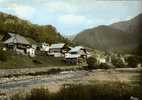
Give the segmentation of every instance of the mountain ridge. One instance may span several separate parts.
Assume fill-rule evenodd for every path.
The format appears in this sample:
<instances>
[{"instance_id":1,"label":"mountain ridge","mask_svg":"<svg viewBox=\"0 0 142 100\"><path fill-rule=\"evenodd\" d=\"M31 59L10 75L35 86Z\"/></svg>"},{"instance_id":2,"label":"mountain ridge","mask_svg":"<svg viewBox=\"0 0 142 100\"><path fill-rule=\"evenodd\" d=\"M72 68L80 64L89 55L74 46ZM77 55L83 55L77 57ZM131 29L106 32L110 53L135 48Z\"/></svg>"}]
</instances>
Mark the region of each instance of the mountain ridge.
<instances>
[{"instance_id":1,"label":"mountain ridge","mask_svg":"<svg viewBox=\"0 0 142 100\"><path fill-rule=\"evenodd\" d=\"M133 34L136 33L142 33L142 27L141 29L142 23L142 14L140 14L135 17L131 19L130 20L117 22L110 25L112 28L118 29L123 31L126 32Z\"/></svg>"},{"instance_id":2,"label":"mountain ridge","mask_svg":"<svg viewBox=\"0 0 142 100\"><path fill-rule=\"evenodd\" d=\"M111 50L115 49L116 51L125 50L133 50L137 48L141 40L142 34L142 30L140 29L142 21L142 14L139 15L135 17L130 20L127 21L123 21L111 24L112 25L102 25L92 28L84 30L77 34L73 41L78 44L81 45L87 46L88 47L95 48L101 50ZM128 24L131 23L130 25ZM132 26L132 30L131 28Z\"/></svg>"}]
</instances>

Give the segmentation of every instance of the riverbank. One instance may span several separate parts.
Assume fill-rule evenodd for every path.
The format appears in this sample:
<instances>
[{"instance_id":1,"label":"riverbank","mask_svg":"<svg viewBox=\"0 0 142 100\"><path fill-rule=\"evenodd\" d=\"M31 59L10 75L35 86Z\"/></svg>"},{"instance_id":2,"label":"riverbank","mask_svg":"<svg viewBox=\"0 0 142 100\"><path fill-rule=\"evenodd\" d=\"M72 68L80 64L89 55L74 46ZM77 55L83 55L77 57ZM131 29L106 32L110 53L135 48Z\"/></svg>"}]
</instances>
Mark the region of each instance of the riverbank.
<instances>
[{"instance_id":1,"label":"riverbank","mask_svg":"<svg viewBox=\"0 0 142 100\"><path fill-rule=\"evenodd\" d=\"M88 71L84 70L72 70L67 68L67 72L63 67L63 70L57 73L51 74L45 74L45 73L41 75L24 75L9 77L1 77L0 80L0 93L5 95L8 96L14 95L15 93L23 91L29 91L34 88L38 88L42 87L47 88L50 90L48 91L54 92L58 91L65 84L80 84L84 85L100 83L111 82L117 82L129 84L130 82L130 84L136 81L137 81L137 76L138 78L141 69L136 68L132 69L133 68L117 69L111 69L105 70L101 69ZM14 69L4 70L0 70L0 72L7 71L7 74L11 74L10 73L14 74L21 70L23 74L27 73L44 71L44 72L49 70L49 68L31 68L30 70L28 69Z\"/></svg>"},{"instance_id":2,"label":"riverbank","mask_svg":"<svg viewBox=\"0 0 142 100\"><path fill-rule=\"evenodd\" d=\"M9 69L0 69L0 75L1 79L3 77L17 77L15 76L19 77L17 76L33 75L33 76L36 75L47 74L51 71L53 71L53 73L57 71L58 72L68 70L73 70L77 68L80 68L80 66L65 66L61 67L55 66L53 67L46 67L32 68L23 68Z\"/></svg>"},{"instance_id":3,"label":"riverbank","mask_svg":"<svg viewBox=\"0 0 142 100\"><path fill-rule=\"evenodd\" d=\"M7 78L13 77L24 76L30 76L43 75L50 74L54 73L53 74L57 72L58 73L64 71L73 71L78 70L82 70L84 69L80 66L65 66L61 67L56 66L52 67L48 67L32 68L24 68L8 69L0 69L0 78L6 77ZM116 68L112 69L107 69L109 70L113 70L123 72L137 72L141 71L141 68ZM96 71L106 71L108 70L102 69L96 69Z\"/></svg>"}]
</instances>

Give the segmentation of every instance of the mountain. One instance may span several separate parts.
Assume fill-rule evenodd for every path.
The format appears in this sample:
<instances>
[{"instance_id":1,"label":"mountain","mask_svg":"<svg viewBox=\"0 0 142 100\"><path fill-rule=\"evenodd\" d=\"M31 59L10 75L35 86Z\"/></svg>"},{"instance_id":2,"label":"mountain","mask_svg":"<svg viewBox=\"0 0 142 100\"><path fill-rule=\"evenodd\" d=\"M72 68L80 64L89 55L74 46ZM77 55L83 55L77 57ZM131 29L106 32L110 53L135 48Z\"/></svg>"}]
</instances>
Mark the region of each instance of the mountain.
<instances>
[{"instance_id":1,"label":"mountain","mask_svg":"<svg viewBox=\"0 0 142 100\"><path fill-rule=\"evenodd\" d=\"M71 41L77 36L75 35L65 35L64 37Z\"/></svg>"},{"instance_id":2,"label":"mountain","mask_svg":"<svg viewBox=\"0 0 142 100\"><path fill-rule=\"evenodd\" d=\"M140 27L142 20L142 14L140 14L140 15L128 21L120 22L116 23L106 26L107 25L102 25L97 27L85 30L81 32L75 37L73 41L78 44L81 45L87 46L88 47L95 48L101 50L114 50L118 51L125 50L133 50L139 46L141 40L140 40L142 36L142 32L140 28Z\"/></svg>"},{"instance_id":3,"label":"mountain","mask_svg":"<svg viewBox=\"0 0 142 100\"><path fill-rule=\"evenodd\" d=\"M126 21L123 21L111 24L110 26L113 28L121 30L125 32L132 33L130 34L138 33L142 33L142 27L141 29L142 25L142 14L139 14L139 15L135 17L130 20Z\"/></svg>"},{"instance_id":4,"label":"mountain","mask_svg":"<svg viewBox=\"0 0 142 100\"><path fill-rule=\"evenodd\" d=\"M98 26L98 27L86 30L77 35L73 41L77 43L88 47L104 50L117 49L121 49L133 48L137 45L134 43L138 42L129 35L129 33L124 32L120 30L114 29L109 26L105 26L101 25L103 26Z\"/></svg>"},{"instance_id":5,"label":"mountain","mask_svg":"<svg viewBox=\"0 0 142 100\"><path fill-rule=\"evenodd\" d=\"M30 38L38 42L42 42L45 41L50 43L54 42L67 41L59 34L61 33L57 32L56 28L54 26L50 25L41 25L33 24L30 22L26 20L24 20L10 14L5 14L7 13L0 12L0 35L3 35L8 33L9 32L19 34L26 37Z\"/></svg>"}]
</instances>

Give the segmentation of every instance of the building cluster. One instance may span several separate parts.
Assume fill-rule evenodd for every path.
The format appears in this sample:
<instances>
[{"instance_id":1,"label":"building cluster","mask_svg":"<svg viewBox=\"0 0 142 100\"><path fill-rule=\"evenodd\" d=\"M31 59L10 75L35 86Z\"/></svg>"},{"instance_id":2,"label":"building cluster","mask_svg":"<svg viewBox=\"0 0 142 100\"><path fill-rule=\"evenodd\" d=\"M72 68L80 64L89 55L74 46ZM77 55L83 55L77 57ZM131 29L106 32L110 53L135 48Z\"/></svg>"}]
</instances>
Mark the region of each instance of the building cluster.
<instances>
[{"instance_id":1,"label":"building cluster","mask_svg":"<svg viewBox=\"0 0 142 100\"><path fill-rule=\"evenodd\" d=\"M18 34L10 33L8 33L8 34L4 36L2 40L3 40L3 44L4 44L3 50L8 50L16 52L18 54L27 55L31 57L34 57L38 55L45 55L57 57L62 57L64 58L66 63L73 64L77 64L83 62L87 61L86 60L90 55L86 48L81 46L71 47L70 48L67 44L63 43L59 43L48 45L50 44L43 42L45 43L32 44L24 37Z\"/></svg>"}]
</instances>

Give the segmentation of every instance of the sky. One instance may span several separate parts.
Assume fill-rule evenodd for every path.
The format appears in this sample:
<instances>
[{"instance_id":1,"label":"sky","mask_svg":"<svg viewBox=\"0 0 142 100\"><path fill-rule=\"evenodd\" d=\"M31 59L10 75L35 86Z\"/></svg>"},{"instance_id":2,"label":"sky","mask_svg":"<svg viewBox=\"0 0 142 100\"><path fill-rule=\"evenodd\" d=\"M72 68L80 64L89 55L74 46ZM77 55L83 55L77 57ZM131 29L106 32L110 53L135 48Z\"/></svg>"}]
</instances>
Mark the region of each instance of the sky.
<instances>
[{"instance_id":1,"label":"sky","mask_svg":"<svg viewBox=\"0 0 142 100\"><path fill-rule=\"evenodd\" d=\"M0 0L0 11L3 12L15 15L23 19L28 20L33 23L35 24L46 25L50 24L56 27L58 32L59 32L63 35L72 35L78 33L83 30L86 29L98 26L99 25L108 25L115 22L126 20L128 20L136 16L141 13L142 13L142 0Z\"/></svg>"}]
</instances>

